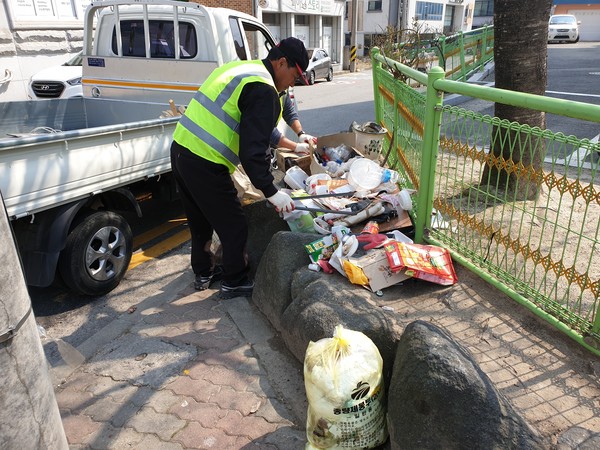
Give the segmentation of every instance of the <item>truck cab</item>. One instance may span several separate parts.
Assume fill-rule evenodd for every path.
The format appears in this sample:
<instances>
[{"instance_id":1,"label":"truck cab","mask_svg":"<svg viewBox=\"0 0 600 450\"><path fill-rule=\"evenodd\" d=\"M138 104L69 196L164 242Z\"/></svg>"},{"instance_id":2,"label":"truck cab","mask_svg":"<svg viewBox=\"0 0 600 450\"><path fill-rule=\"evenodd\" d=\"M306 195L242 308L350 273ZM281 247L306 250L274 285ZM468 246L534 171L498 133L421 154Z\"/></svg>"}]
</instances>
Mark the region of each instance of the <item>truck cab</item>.
<instances>
[{"instance_id":1,"label":"truck cab","mask_svg":"<svg viewBox=\"0 0 600 450\"><path fill-rule=\"evenodd\" d=\"M216 68L230 61L265 58L275 42L268 28L252 16L236 11L223 8L211 8L195 3L185 3L177 1L110 1L92 2L86 12L83 57L83 92L85 97L109 98L167 103L170 98L178 105L186 105L203 81Z\"/></svg>"}]
</instances>

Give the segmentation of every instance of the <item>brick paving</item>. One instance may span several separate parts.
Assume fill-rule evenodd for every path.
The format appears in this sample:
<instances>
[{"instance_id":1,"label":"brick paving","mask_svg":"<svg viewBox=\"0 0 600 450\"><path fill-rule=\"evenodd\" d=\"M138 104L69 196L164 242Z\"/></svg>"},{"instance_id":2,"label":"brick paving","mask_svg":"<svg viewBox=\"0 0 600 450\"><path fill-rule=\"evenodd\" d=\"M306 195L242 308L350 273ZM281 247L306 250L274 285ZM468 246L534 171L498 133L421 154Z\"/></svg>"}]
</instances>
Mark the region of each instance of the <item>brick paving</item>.
<instances>
[{"instance_id":1,"label":"brick paving","mask_svg":"<svg viewBox=\"0 0 600 450\"><path fill-rule=\"evenodd\" d=\"M139 306L123 327L119 336L110 342L99 340L94 356L71 372L56 388L56 395L70 449L273 449L290 450L304 448L304 417L299 413L305 406L304 393L299 389L281 389L280 383L289 383L289 373L282 375L271 361L262 361L257 350L274 338L266 321L245 298L224 302L218 300L216 290L201 292L188 291L174 300L161 305ZM293 382L301 383L301 366L291 356L282 353L276 357L291 367ZM227 308L237 308L237 314L244 315L246 324L236 324ZM277 381L282 376L287 379Z\"/></svg>"}]
</instances>

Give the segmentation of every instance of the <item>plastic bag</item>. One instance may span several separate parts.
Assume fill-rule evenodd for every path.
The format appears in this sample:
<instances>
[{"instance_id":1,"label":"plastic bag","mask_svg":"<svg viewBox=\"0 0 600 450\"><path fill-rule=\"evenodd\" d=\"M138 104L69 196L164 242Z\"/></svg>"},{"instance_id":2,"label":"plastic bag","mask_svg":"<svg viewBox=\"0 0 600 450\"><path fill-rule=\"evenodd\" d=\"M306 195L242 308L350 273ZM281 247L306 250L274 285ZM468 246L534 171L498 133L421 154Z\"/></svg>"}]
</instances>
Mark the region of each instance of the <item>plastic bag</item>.
<instances>
[{"instance_id":1,"label":"plastic bag","mask_svg":"<svg viewBox=\"0 0 600 450\"><path fill-rule=\"evenodd\" d=\"M345 329L339 324L335 329L333 337L309 343L305 356L304 365L305 386L308 400L308 408L306 432L308 441L305 449L365 449L377 447L387 441L388 433L386 423L384 403L384 386L382 374L383 361L375 344L363 333Z\"/></svg>"}]
</instances>

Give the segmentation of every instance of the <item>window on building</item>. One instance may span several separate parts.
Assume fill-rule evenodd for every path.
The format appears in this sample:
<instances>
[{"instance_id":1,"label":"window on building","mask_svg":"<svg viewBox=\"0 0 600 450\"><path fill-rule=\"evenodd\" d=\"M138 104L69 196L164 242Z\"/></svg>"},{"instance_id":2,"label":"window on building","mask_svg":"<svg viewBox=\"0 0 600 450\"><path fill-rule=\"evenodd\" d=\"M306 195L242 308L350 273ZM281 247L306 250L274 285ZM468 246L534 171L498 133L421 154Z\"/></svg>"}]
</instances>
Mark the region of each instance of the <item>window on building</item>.
<instances>
[{"instance_id":1,"label":"window on building","mask_svg":"<svg viewBox=\"0 0 600 450\"><path fill-rule=\"evenodd\" d=\"M474 11L474 17L483 16L493 16L493 10L494 10L493 6L494 0L475 0Z\"/></svg>"},{"instance_id":2,"label":"window on building","mask_svg":"<svg viewBox=\"0 0 600 450\"><path fill-rule=\"evenodd\" d=\"M323 26L332 26L333 24L333 17L329 16L323 16L322 21Z\"/></svg>"},{"instance_id":3,"label":"window on building","mask_svg":"<svg viewBox=\"0 0 600 450\"><path fill-rule=\"evenodd\" d=\"M263 13L262 18L262 22L267 25L276 25L274 26L280 25L280 19L281 15L280 14L268 13Z\"/></svg>"},{"instance_id":4,"label":"window on building","mask_svg":"<svg viewBox=\"0 0 600 450\"><path fill-rule=\"evenodd\" d=\"M295 24L298 25L309 25L309 16L307 15L296 15L295 18Z\"/></svg>"},{"instance_id":5,"label":"window on building","mask_svg":"<svg viewBox=\"0 0 600 450\"><path fill-rule=\"evenodd\" d=\"M371 0L369 1L368 2L368 11L382 11L382 0Z\"/></svg>"},{"instance_id":6,"label":"window on building","mask_svg":"<svg viewBox=\"0 0 600 450\"><path fill-rule=\"evenodd\" d=\"M416 1L416 10L415 17L417 20L438 21L442 20L443 7L444 5L440 3L426 2Z\"/></svg>"}]
</instances>

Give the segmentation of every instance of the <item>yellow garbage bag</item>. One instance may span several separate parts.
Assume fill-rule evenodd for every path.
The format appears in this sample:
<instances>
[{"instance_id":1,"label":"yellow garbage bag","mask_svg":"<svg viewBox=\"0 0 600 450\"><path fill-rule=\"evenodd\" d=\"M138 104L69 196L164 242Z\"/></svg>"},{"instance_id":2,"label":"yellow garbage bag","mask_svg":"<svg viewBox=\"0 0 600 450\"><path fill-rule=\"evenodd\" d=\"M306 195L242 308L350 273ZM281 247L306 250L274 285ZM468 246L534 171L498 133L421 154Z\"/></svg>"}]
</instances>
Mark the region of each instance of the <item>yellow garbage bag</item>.
<instances>
[{"instance_id":1,"label":"yellow garbage bag","mask_svg":"<svg viewBox=\"0 0 600 450\"><path fill-rule=\"evenodd\" d=\"M383 361L375 344L363 333L346 329L341 325L337 325L332 337L309 343L304 359L304 375L308 406L306 433L308 441L305 448L309 450L322 449L365 449L374 448L384 443L388 436L384 403L384 386L382 374Z\"/></svg>"}]
</instances>

